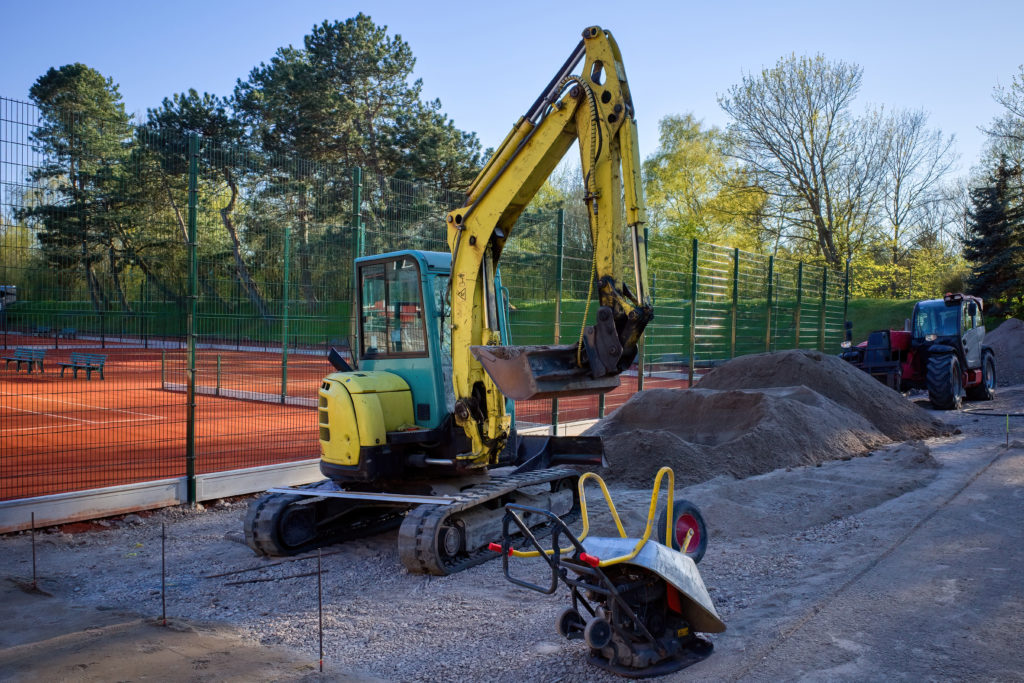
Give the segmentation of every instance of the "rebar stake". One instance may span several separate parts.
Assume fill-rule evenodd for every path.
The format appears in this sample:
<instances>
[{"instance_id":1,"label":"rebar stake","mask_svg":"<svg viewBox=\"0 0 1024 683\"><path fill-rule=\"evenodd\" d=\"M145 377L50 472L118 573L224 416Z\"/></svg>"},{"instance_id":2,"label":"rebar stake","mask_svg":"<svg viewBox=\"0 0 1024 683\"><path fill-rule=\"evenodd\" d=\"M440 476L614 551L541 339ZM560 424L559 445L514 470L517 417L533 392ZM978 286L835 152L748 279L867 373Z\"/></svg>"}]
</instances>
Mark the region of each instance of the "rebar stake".
<instances>
[{"instance_id":1,"label":"rebar stake","mask_svg":"<svg viewBox=\"0 0 1024 683\"><path fill-rule=\"evenodd\" d=\"M323 673L323 657L324 653L323 644L323 620L322 597L322 586L321 551L318 547L317 583L318 587L318 603L319 625L319 671Z\"/></svg>"},{"instance_id":2,"label":"rebar stake","mask_svg":"<svg viewBox=\"0 0 1024 683\"><path fill-rule=\"evenodd\" d=\"M166 614L166 565L165 558L166 522L162 523L161 538L161 591L162 613L162 625L166 627L167 623Z\"/></svg>"},{"instance_id":3,"label":"rebar stake","mask_svg":"<svg viewBox=\"0 0 1024 683\"><path fill-rule=\"evenodd\" d=\"M33 591L37 590L37 573L36 554L35 531L36 531L34 517L34 511L31 514L31 540L32 562L32 582L31 587Z\"/></svg>"}]
</instances>

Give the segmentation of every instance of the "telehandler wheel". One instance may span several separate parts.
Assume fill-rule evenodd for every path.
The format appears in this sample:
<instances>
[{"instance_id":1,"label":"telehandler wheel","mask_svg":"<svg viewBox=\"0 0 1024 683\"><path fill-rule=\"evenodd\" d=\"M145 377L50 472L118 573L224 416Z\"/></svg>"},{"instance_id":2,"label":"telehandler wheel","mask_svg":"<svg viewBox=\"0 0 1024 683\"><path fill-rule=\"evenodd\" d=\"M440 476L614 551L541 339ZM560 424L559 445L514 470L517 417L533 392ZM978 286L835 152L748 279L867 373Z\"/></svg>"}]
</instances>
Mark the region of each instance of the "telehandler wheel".
<instances>
[{"instance_id":1,"label":"telehandler wheel","mask_svg":"<svg viewBox=\"0 0 1024 683\"><path fill-rule=\"evenodd\" d=\"M686 538L688 531L693 530L693 535L684 553L692 559L695 563L699 563L706 551L708 542L708 536L705 522L697 506L689 501L682 499L675 501L673 507L674 522L672 526L671 547L676 550L680 550L683 542ZM664 542L667 517L667 510L662 509L652 536L660 542Z\"/></svg>"},{"instance_id":2,"label":"telehandler wheel","mask_svg":"<svg viewBox=\"0 0 1024 683\"><path fill-rule=\"evenodd\" d=\"M957 410L961 408L963 395L961 368L958 358L951 354L942 354L928 357L926 381L929 398L935 408L942 410Z\"/></svg>"},{"instance_id":3,"label":"telehandler wheel","mask_svg":"<svg viewBox=\"0 0 1024 683\"><path fill-rule=\"evenodd\" d=\"M996 374L994 356L991 352L984 353L982 364L982 380L979 385L966 389L967 398L976 401L980 401L993 400L995 396L996 378Z\"/></svg>"}]
</instances>

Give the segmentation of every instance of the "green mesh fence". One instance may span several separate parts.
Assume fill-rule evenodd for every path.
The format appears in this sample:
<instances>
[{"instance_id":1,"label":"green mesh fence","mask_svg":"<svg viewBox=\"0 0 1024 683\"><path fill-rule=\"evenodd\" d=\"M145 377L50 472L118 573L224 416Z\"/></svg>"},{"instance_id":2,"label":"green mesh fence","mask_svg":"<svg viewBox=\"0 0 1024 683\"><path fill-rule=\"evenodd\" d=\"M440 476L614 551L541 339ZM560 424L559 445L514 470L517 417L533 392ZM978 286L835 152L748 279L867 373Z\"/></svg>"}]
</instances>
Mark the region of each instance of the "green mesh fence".
<instances>
[{"instance_id":1,"label":"green mesh fence","mask_svg":"<svg viewBox=\"0 0 1024 683\"><path fill-rule=\"evenodd\" d=\"M443 215L464 202L462 194L430 184L268 154L216 140L74 117L44 119L33 105L0 98L0 285L17 293L0 308L0 357L6 359L0 375L0 501L175 477L214 472L318 457L316 398L320 380L331 371L325 353L332 346L347 352L352 335L353 258L402 249L447 251ZM656 310L636 366L621 376L621 387L605 396L517 402L516 417L519 426L560 425L609 413L640 388L686 388L709 368L737 355L784 348L835 348L842 335L846 283L843 274L689 240L653 235L648 242L651 293ZM526 212L518 223L501 260L502 282L508 293L510 332L514 344L575 343L597 312L591 287L593 264L586 214L578 207L566 212ZM623 275L632 287L631 264Z\"/></svg>"}]
</instances>

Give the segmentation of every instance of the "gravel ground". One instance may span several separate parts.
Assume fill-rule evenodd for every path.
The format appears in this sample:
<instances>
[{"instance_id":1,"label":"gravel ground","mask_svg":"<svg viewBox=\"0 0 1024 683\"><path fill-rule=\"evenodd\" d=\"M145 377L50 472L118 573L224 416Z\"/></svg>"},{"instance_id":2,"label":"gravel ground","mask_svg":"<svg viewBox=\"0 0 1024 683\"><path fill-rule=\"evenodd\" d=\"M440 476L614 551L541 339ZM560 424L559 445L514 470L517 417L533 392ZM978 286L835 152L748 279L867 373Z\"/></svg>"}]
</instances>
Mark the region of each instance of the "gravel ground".
<instances>
[{"instance_id":1,"label":"gravel ground","mask_svg":"<svg viewBox=\"0 0 1024 683\"><path fill-rule=\"evenodd\" d=\"M867 560L881 556L989 460L1002 437L1003 422L966 413L935 414L947 421L951 435L920 443L898 444L863 457L827 462L815 467L795 467L741 480L722 477L676 492L701 506L712 534L701 572L728 631L715 637L715 655L678 677L739 678L756 672L756 660L792 622L830 600ZM507 583L496 561L454 576L434 577L407 574L398 561L394 532L324 550L322 559L325 678L406 680L585 681L620 680L588 666L582 644L562 640L554 631L555 618L568 602L564 592L545 597ZM317 662L317 559L278 561L257 557L243 544L242 523L247 499L219 501L202 509L175 508L93 524L47 530L36 535L36 560L40 586L65 608L87 613L114 611L154 618L161 615L161 531L166 528L167 614L175 622L224 624L252 643L280 647L302 661ZM32 576L30 534L0 536L0 577L25 581ZM619 486L611 489L628 530L641 531L650 491ZM989 407L1020 412L1024 406L1024 389L1002 390L1000 402ZM149 674L149 680L181 678L165 670ZM318 677L307 667L283 678ZM10 680L29 680L31 672L15 671ZM1015 421L1016 438L1024 438L1024 422ZM0 624L10 643L13 624ZM209 670L199 680L222 679ZM607 520L598 518L594 526L607 529Z\"/></svg>"}]
</instances>

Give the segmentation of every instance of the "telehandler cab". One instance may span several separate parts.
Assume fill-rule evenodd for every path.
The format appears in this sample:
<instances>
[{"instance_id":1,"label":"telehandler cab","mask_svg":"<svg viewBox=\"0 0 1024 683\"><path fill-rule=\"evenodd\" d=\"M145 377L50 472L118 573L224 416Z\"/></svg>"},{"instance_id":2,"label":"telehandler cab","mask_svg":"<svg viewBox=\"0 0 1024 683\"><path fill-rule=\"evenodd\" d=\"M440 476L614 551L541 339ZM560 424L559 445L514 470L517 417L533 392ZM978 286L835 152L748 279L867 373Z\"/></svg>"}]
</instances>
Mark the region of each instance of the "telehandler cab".
<instances>
[{"instance_id":1,"label":"telehandler cab","mask_svg":"<svg viewBox=\"0 0 1024 683\"><path fill-rule=\"evenodd\" d=\"M983 303L980 298L962 293L947 293L943 298L918 302L905 330L881 330L872 332L864 342L852 347L852 323L846 322L846 337L840 357L867 372L895 390L902 392L912 389L926 389L933 405L941 410L959 409L964 397L970 400L990 400L994 397L996 382L995 355L992 349L984 345L985 329L982 315Z\"/></svg>"}]
</instances>

